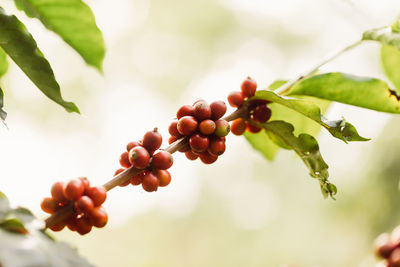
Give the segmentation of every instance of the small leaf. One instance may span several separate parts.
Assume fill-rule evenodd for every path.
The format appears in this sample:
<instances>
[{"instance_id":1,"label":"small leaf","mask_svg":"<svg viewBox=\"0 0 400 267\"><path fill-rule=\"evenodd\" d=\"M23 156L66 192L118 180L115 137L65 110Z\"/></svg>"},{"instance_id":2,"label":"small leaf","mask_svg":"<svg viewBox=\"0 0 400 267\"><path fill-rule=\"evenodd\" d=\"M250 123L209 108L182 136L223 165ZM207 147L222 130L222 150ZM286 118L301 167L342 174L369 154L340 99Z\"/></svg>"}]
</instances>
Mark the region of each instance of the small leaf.
<instances>
[{"instance_id":1,"label":"small leaf","mask_svg":"<svg viewBox=\"0 0 400 267\"><path fill-rule=\"evenodd\" d=\"M4 121L6 118L7 114L4 110L3 107L4 95L2 90L0 87L0 118Z\"/></svg>"},{"instance_id":2,"label":"small leaf","mask_svg":"<svg viewBox=\"0 0 400 267\"><path fill-rule=\"evenodd\" d=\"M7 56L5 52L1 47L0 49L0 77L4 76L8 70L8 63Z\"/></svg>"},{"instance_id":3,"label":"small leaf","mask_svg":"<svg viewBox=\"0 0 400 267\"><path fill-rule=\"evenodd\" d=\"M394 47L392 46L386 45L382 45L381 52L381 58L382 66L386 75L388 78L394 85L397 90L397 93L400 93L400 71L399 73L400 67L400 51Z\"/></svg>"},{"instance_id":4,"label":"small leaf","mask_svg":"<svg viewBox=\"0 0 400 267\"><path fill-rule=\"evenodd\" d=\"M285 80L277 80L275 81L268 86L268 89L272 90L276 90L277 89L283 85L288 81Z\"/></svg>"},{"instance_id":5,"label":"small leaf","mask_svg":"<svg viewBox=\"0 0 400 267\"><path fill-rule=\"evenodd\" d=\"M395 47L400 50L400 34L397 30L398 28L398 24L394 24L391 28L390 26L366 31L363 33L362 40L378 41L379 42L383 44L391 45Z\"/></svg>"},{"instance_id":6,"label":"small leaf","mask_svg":"<svg viewBox=\"0 0 400 267\"><path fill-rule=\"evenodd\" d=\"M293 125L283 121L271 121L262 125L266 132L273 135L288 147L294 150L302 160L309 170L311 176L318 179L320 183L322 193L326 196L329 195L332 197L337 193L336 187L329 186L330 182L328 180L329 175L328 170L328 166L323 159L320 153L318 142L313 136L306 134L300 134L297 138L293 133L294 129Z\"/></svg>"},{"instance_id":7,"label":"small leaf","mask_svg":"<svg viewBox=\"0 0 400 267\"><path fill-rule=\"evenodd\" d=\"M292 87L288 94L291 95L306 95L343 103L384 112L395 113L400 113L400 107L399 96L397 95L389 88L387 83L379 79L367 77L363 77L341 73L328 73L324 74L316 75L301 81Z\"/></svg>"},{"instance_id":8,"label":"small leaf","mask_svg":"<svg viewBox=\"0 0 400 267\"><path fill-rule=\"evenodd\" d=\"M22 10L30 17L38 18L46 28L56 33L67 43L80 54L87 64L94 66L101 71L105 52L104 40L100 31L96 24L94 16L89 6L80 0L15 0L14 2L18 9Z\"/></svg>"},{"instance_id":9,"label":"small leaf","mask_svg":"<svg viewBox=\"0 0 400 267\"><path fill-rule=\"evenodd\" d=\"M271 161L275 158L277 152L278 152L279 148L275 143L270 140L268 136L264 131L260 131L259 133L251 133L247 131L244 134L244 135L247 141L251 144L254 149L258 151L267 159Z\"/></svg>"},{"instance_id":10,"label":"small leaf","mask_svg":"<svg viewBox=\"0 0 400 267\"><path fill-rule=\"evenodd\" d=\"M35 218L32 212L29 210L25 208L21 207L17 207L17 208L11 210L8 216L16 217L17 218L24 223L28 223L32 222Z\"/></svg>"},{"instance_id":11,"label":"small leaf","mask_svg":"<svg viewBox=\"0 0 400 267\"><path fill-rule=\"evenodd\" d=\"M0 228L1 228L7 231L22 234L27 234L28 232L28 231L20 220L13 218L14 219L10 219L0 222Z\"/></svg>"},{"instance_id":12,"label":"small leaf","mask_svg":"<svg viewBox=\"0 0 400 267\"><path fill-rule=\"evenodd\" d=\"M74 103L63 101L61 94L60 89L50 65L38 48L36 42L26 28L14 15L9 16L4 13L4 9L0 7L0 45L11 58L31 80L45 95L65 108L69 112L80 112Z\"/></svg>"},{"instance_id":13,"label":"small leaf","mask_svg":"<svg viewBox=\"0 0 400 267\"><path fill-rule=\"evenodd\" d=\"M344 120L331 121L322 116L320 109L318 106L311 102L299 99L286 97L278 95L271 91L267 90L261 90L256 92L256 95L249 100L248 101L255 99L261 99L268 100L286 107L295 111L313 120L325 128L335 137L342 140L347 143L349 141L365 141L369 140L358 135L358 134L354 126Z\"/></svg>"}]
</instances>

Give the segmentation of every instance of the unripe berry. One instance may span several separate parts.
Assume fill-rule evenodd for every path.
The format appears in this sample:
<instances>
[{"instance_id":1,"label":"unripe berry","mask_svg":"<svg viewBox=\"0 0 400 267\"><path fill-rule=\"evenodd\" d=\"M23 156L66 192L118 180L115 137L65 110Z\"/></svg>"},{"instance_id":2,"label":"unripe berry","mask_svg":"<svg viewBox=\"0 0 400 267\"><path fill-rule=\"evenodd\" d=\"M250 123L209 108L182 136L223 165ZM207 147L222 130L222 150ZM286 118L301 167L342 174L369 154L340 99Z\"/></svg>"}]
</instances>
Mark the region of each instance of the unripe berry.
<instances>
[{"instance_id":1,"label":"unripe berry","mask_svg":"<svg viewBox=\"0 0 400 267\"><path fill-rule=\"evenodd\" d=\"M192 116L185 116L181 118L180 118L177 125L177 128L180 134L187 136L191 135L192 134L197 130L198 124L197 120Z\"/></svg>"},{"instance_id":2,"label":"unripe berry","mask_svg":"<svg viewBox=\"0 0 400 267\"><path fill-rule=\"evenodd\" d=\"M215 122L216 126L216 130L214 134L217 136L222 137L227 136L230 131L230 127L229 123L226 120L220 119L216 121Z\"/></svg>"},{"instance_id":3,"label":"unripe berry","mask_svg":"<svg viewBox=\"0 0 400 267\"><path fill-rule=\"evenodd\" d=\"M219 119L226 113L227 107L225 103L226 102L220 101L215 101L210 104L211 112L211 118L214 122L215 121Z\"/></svg>"},{"instance_id":4,"label":"unripe berry","mask_svg":"<svg viewBox=\"0 0 400 267\"><path fill-rule=\"evenodd\" d=\"M127 148L127 152L128 152L134 147L141 145L140 142L136 141L132 141L128 143L126 147Z\"/></svg>"},{"instance_id":5,"label":"unripe berry","mask_svg":"<svg viewBox=\"0 0 400 267\"><path fill-rule=\"evenodd\" d=\"M258 105L257 108L256 106L252 115L254 120L261 123L265 123L266 122L270 119L271 115L271 110L268 106L264 105Z\"/></svg>"},{"instance_id":6,"label":"unripe berry","mask_svg":"<svg viewBox=\"0 0 400 267\"><path fill-rule=\"evenodd\" d=\"M239 136L243 134L244 133L246 129L246 125L245 121L241 118L239 118L235 120L231 123L230 131L234 134Z\"/></svg>"},{"instance_id":7,"label":"unripe berry","mask_svg":"<svg viewBox=\"0 0 400 267\"><path fill-rule=\"evenodd\" d=\"M171 136L178 138L180 138L182 136L179 132L177 126L178 122L177 120L172 122L171 123L169 126L168 130Z\"/></svg>"},{"instance_id":8,"label":"unripe berry","mask_svg":"<svg viewBox=\"0 0 400 267\"><path fill-rule=\"evenodd\" d=\"M154 151L160 148L162 143L162 138L161 134L157 131L157 128L156 128L152 131L150 131L146 132L143 138L143 147L144 147L149 151Z\"/></svg>"},{"instance_id":9,"label":"unripe berry","mask_svg":"<svg viewBox=\"0 0 400 267\"><path fill-rule=\"evenodd\" d=\"M246 126L247 131L251 132L252 133L257 133L261 131L262 129L263 128L247 123L247 128Z\"/></svg>"},{"instance_id":10,"label":"unripe berry","mask_svg":"<svg viewBox=\"0 0 400 267\"><path fill-rule=\"evenodd\" d=\"M87 177L79 177L78 179L81 181L84 186L85 190L90 187L90 183Z\"/></svg>"},{"instance_id":11,"label":"unripe berry","mask_svg":"<svg viewBox=\"0 0 400 267\"><path fill-rule=\"evenodd\" d=\"M241 106L244 101L244 98L241 92L234 91L229 94L227 98L229 103L232 107L237 107Z\"/></svg>"},{"instance_id":12,"label":"unripe berry","mask_svg":"<svg viewBox=\"0 0 400 267\"><path fill-rule=\"evenodd\" d=\"M149 164L150 160L150 155L148 151L146 148L139 146L137 146L130 150L129 155L129 160L130 162L134 167L139 169L143 169Z\"/></svg>"},{"instance_id":13,"label":"unripe berry","mask_svg":"<svg viewBox=\"0 0 400 267\"><path fill-rule=\"evenodd\" d=\"M201 152L206 151L209 145L209 139L208 137L198 133L195 133L190 137L189 142L191 149L196 152Z\"/></svg>"},{"instance_id":14,"label":"unripe berry","mask_svg":"<svg viewBox=\"0 0 400 267\"><path fill-rule=\"evenodd\" d=\"M200 157L199 155L201 161L205 164L211 164L215 162L218 158L218 156L213 155L207 152L204 152L200 154Z\"/></svg>"},{"instance_id":15,"label":"unripe berry","mask_svg":"<svg viewBox=\"0 0 400 267\"><path fill-rule=\"evenodd\" d=\"M158 178L159 182L159 186L164 187L168 185L171 181L171 177L170 173L166 170L161 170L157 169L153 171L157 178Z\"/></svg>"},{"instance_id":16,"label":"unripe berry","mask_svg":"<svg viewBox=\"0 0 400 267\"><path fill-rule=\"evenodd\" d=\"M92 226L91 222L89 218L85 216L84 216L77 218L76 223L76 230L80 235L84 235L88 233L92 230Z\"/></svg>"},{"instance_id":17,"label":"unripe berry","mask_svg":"<svg viewBox=\"0 0 400 267\"><path fill-rule=\"evenodd\" d=\"M254 80L249 77L247 79L242 82L241 87L241 91L244 97L250 97L254 96L257 88L257 84Z\"/></svg>"},{"instance_id":18,"label":"unripe berry","mask_svg":"<svg viewBox=\"0 0 400 267\"><path fill-rule=\"evenodd\" d=\"M207 151L211 154L217 156L222 155L225 151L226 148L225 141L220 139L221 138L212 138L210 142L210 144Z\"/></svg>"},{"instance_id":19,"label":"unripe berry","mask_svg":"<svg viewBox=\"0 0 400 267\"><path fill-rule=\"evenodd\" d=\"M157 189L159 185L159 181L157 177L151 172L149 172L143 177L142 186L145 191L150 192L157 191Z\"/></svg>"},{"instance_id":20,"label":"unripe berry","mask_svg":"<svg viewBox=\"0 0 400 267\"><path fill-rule=\"evenodd\" d=\"M194 114L194 107L190 105L184 105L177 111L177 115L176 116L178 120L183 117L186 116L193 116Z\"/></svg>"},{"instance_id":21,"label":"unripe berry","mask_svg":"<svg viewBox=\"0 0 400 267\"><path fill-rule=\"evenodd\" d=\"M102 228L103 227L107 224L108 220L108 216L105 210L101 207L97 207L93 209L92 210L88 215L89 218L92 225L98 228Z\"/></svg>"},{"instance_id":22,"label":"unripe berry","mask_svg":"<svg viewBox=\"0 0 400 267\"><path fill-rule=\"evenodd\" d=\"M91 187L87 190L86 194L91 198L93 202L95 207L99 206L105 202L107 196L107 192L104 187L100 186L97 187Z\"/></svg>"},{"instance_id":23,"label":"unripe berry","mask_svg":"<svg viewBox=\"0 0 400 267\"><path fill-rule=\"evenodd\" d=\"M82 196L85 190L85 188L83 184L80 180L70 180L64 187L64 194L65 198L71 201L75 201L76 200Z\"/></svg>"},{"instance_id":24,"label":"unripe berry","mask_svg":"<svg viewBox=\"0 0 400 267\"><path fill-rule=\"evenodd\" d=\"M201 121L211 118L211 108L209 104L205 101L198 101L194 106L194 117Z\"/></svg>"},{"instance_id":25,"label":"unripe berry","mask_svg":"<svg viewBox=\"0 0 400 267\"><path fill-rule=\"evenodd\" d=\"M53 199L60 203L66 203L69 201L65 198L64 193L64 183L62 182L57 182L53 184L51 188L51 194Z\"/></svg>"},{"instance_id":26,"label":"unripe berry","mask_svg":"<svg viewBox=\"0 0 400 267\"><path fill-rule=\"evenodd\" d=\"M168 169L172 166L173 162L173 159L172 154L166 151L160 151L154 155L152 159L152 166L156 169L161 169L163 170Z\"/></svg>"},{"instance_id":27,"label":"unripe berry","mask_svg":"<svg viewBox=\"0 0 400 267\"><path fill-rule=\"evenodd\" d=\"M199 125L199 130L202 134L206 135L210 135L214 133L216 129L216 125L214 121L209 119L205 120L203 120Z\"/></svg>"},{"instance_id":28,"label":"unripe berry","mask_svg":"<svg viewBox=\"0 0 400 267\"><path fill-rule=\"evenodd\" d=\"M185 156L190 160L196 160L199 156L191 151L190 149L189 151L185 152Z\"/></svg>"},{"instance_id":29,"label":"unripe berry","mask_svg":"<svg viewBox=\"0 0 400 267\"><path fill-rule=\"evenodd\" d=\"M50 214L54 214L60 207L55 199L48 197L47 197L43 199L41 203L41 209L45 212Z\"/></svg>"},{"instance_id":30,"label":"unripe berry","mask_svg":"<svg viewBox=\"0 0 400 267\"><path fill-rule=\"evenodd\" d=\"M129 160L129 153L127 152L123 152L120 156L119 161L121 166L127 168L128 168L132 165L131 164Z\"/></svg>"},{"instance_id":31,"label":"unripe berry","mask_svg":"<svg viewBox=\"0 0 400 267\"><path fill-rule=\"evenodd\" d=\"M81 196L74 204L76 211L78 211L80 213L84 213L86 214L93 210L94 206L93 200L89 197L85 195L83 196Z\"/></svg>"}]
</instances>

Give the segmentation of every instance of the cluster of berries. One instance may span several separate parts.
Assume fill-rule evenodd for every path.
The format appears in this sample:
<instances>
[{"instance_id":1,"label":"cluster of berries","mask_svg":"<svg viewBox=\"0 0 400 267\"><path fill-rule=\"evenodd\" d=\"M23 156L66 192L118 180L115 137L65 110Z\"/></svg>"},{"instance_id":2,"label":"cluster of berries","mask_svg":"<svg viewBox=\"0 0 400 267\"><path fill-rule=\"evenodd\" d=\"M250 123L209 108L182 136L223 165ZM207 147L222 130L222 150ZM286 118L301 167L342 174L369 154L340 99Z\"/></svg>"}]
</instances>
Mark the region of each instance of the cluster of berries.
<instances>
[{"instance_id":1,"label":"cluster of berries","mask_svg":"<svg viewBox=\"0 0 400 267\"><path fill-rule=\"evenodd\" d=\"M72 180L67 183L59 182L54 183L51 189L51 197L47 197L42 200L41 205L42 210L47 213L53 214L62 208L71 205L74 211L73 216L66 219L66 220L50 226L49 228L54 231L61 231L66 226L72 231L76 231L82 235L89 233L93 226L100 228L105 226L108 220L108 216L104 209L101 206L106 199L107 193L103 187L91 187L89 181L86 177L80 177L80 178Z\"/></svg>"},{"instance_id":2,"label":"cluster of berries","mask_svg":"<svg viewBox=\"0 0 400 267\"><path fill-rule=\"evenodd\" d=\"M398 226L390 233L384 233L378 236L375 242L375 254L379 257L383 259L382 266L389 267L400 267L400 226Z\"/></svg>"},{"instance_id":3,"label":"cluster of berries","mask_svg":"<svg viewBox=\"0 0 400 267\"><path fill-rule=\"evenodd\" d=\"M155 127L155 130L146 132L141 141L132 141L127 144L127 151L122 153L119 160L120 163L123 168L118 169L114 174L115 176L129 168L134 167L143 171L135 175L125 183L119 186L126 186L130 184L135 186L141 184L144 190L148 192L158 191L157 190L159 186L163 187L168 185L171 180L171 174L167 171L172 165L174 160L170 152L162 150L156 151L161 147L162 141L162 137Z\"/></svg>"},{"instance_id":4,"label":"cluster of berries","mask_svg":"<svg viewBox=\"0 0 400 267\"><path fill-rule=\"evenodd\" d=\"M248 112L245 118L239 118L233 121L231 125L231 132L236 135L242 135L246 130L250 132L255 133L259 132L263 129L250 123L253 121L260 123L265 123L270 119L271 115L271 109L267 106L270 102L266 100L257 100L259 99L251 101L248 105ZM241 91L237 91L231 92L228 96L228 101L231 106L237 108L241 106L245 100L255 95L257 88L257 84L252 78L248 78L242 82L241 87Z\"/></svg>"},{"instance_id":5,"label":"cluster of berries","mask_svg":"<svg viewBox=\"0 0 400 267\"><path fill-rule=\"evenodd\" d=\"M230 131L230 124L221 117L226 113L227 106L223 101L216 101L209 104L204 100L198 100L192 105L183 105L177 112L176 116L177 120L173 121L170 125L168 130L171 135L169 139L169 144L170 144L184 137L187 137L189 141L187 145L178 151L183 152L189 160L196 160L198 157L203 163L208 164L214 163L219 158L217 157L224 153L226 148L225 143L225 137Z\"/></svg>"}]
</instances>

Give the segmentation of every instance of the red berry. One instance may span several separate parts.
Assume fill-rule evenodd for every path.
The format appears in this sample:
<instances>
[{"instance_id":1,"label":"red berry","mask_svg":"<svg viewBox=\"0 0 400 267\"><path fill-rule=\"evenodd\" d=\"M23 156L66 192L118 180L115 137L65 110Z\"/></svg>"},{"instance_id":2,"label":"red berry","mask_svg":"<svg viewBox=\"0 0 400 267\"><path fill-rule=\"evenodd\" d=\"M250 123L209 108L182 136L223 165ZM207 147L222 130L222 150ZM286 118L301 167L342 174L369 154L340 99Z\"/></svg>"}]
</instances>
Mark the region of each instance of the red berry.
<instances>
[{"instance_id":1,"label":"red berry","mask_svg":"<svg viewBox=\"0 0 400 267\"><path fill-rule=\"evenodd\" d=\"M265 105L258 105L257 108L256 106L252 115L254 120L260 122L260 123L264 123L268 121L270 119L271 115L271 109Z\"/></svg>"},{"instance_id":2,"label":"red berry","mask_svg":"<svg viewBox=\"0 0 400 267\"><path fill-rule=\"evenodd\" d=\"M182 147L177 150L180 152L184 152L182 153L189 151L191 149L189 144L187 141Z\"/></svg>"},{"instance_id":3,"label":"red berry","mask_svg":"<svg viewBox=\"0 0 400 267\"><path fill-rule=\"evenodd\" d=\"M226 148L225 141L220 139L221 138L212 138L210 142L210 144L207 151L211 154L217 156L222 155L225 151Z\"/></svg>"},{"instance_id":4,"label":"red berry","mask_svg":"<svg viewBox=\"0 0 400 267\"><path fill-rule=\"evenodd\" d=\"M99 186L97 187L91 187L87 190L86 194L91 198L93 202L95 207L99 206L105 202L107 196L107 192L104 187Z\"/></svg>"},{"instance_id":5,"label":"red berry","mask_svg":"<svg viewBox=\"0 0 400 267\"><path fill-rule=\"evenodd\" d=\"M181 118L180 118L177 125L177 128L180 134L187 136L191 135L192 134L197 130L198 124L197 120L192 116L185 116Z\"/></svg>"},{"instance_id":6,"label":"red berry","mask_svg":"<svg viewBox=\"0 0 400 267\"><path fill-rule=\"evenodd\" d=\"M168 140L168 144L171 144L178 140L179 138L174 136L170 136Z\"/></svg>"},{"instance_id":7,"label":"red berry","mask_svg":"<svg viewBox=\"0 0 400 267\"><path fill-rule=\"evenodd\" d=\"M389 260L390 264L390 267L400 267L400 248L396 248L391 254Z\"/></svg>"},{"instance_id":8,"label":"red berry","mask_svg":"<svg viewBox=\"0 0 400 267\"><path fill-rule=\"evenodd\" d=\"M244 97L250 97L254 96L257 88L257 84L254 80L249 77L247 79L242 82L241 87L241 91Z\"/></svg>"},{"instance_id":9,"label":"red berry","mask_svg":"<svg viewBox=\"0 0 400 267\"><path fill-rule=\"evenodd\" d=\"M146 148L139 146L137 146L130 150L129 155L129 160L132 165L136 168L140 169L144 169L149 163L150 159L150 155L148 151Z\"/></svg>"},{"instance_id":10,"label":"red berry","mask_svg":"<svg viewBox=\"0 0 400 267\"><path fill-rule=\"evenodd\" d=\"M220 101L215 101L210 104L211 112L211 119L214 121L219 119L226 113L227 107L225 103L226 102Z\"/></svg>"},{"instance_id":11,"label":"red berry","mask_svg":"<svg viewBox=\"0 0 400 267\"><path fill-rule=\"evenodd\" d=\"M190 137L189 142L191 149L196 152L201 152L206 151L209 145L209 139L208 137L198 133L194 134Z\"/></svg>"},{"instance_id":12,"label":"red berry","mask_svg":"<svg viewBox=\"0 0 400 267\"><path fill-rule=\"evenodd\" d=\"M262 129L263 128L247 123L247 128L246 126L247 131L251 132L252 133L257 133L261 131Z\"/></svg>"},{"instance_id":13,"label":"red berry","mask_svg":"<svg viewBox=\"0 0 400 267\"><path fill-rule=\"evenodd\" d=\"M216 121L215 122L216 126L216 130L214 134L217 136L222 137L223 137L229 134L230 130L230 126L228 122L226 120L220 119Z\"/></svg>"},{"instance_id":14,"label":"red berry","mask_svg":"<svg viewBox=\"0 0 400 267\"><path fill-rule=\"evenodd\" d=\"M93 200L89 197L85 195L83 196L81 196L74 204L76 211L80 212L78 213L83 213L87 214L91 211L93 210L94 206Z\"/></svg>"},{"instance_id":15,"label":"red berry","mask_svg":"<svg viewBox=\"0 0 400 267\"><path fill-rule=\"evenodd\" d=\"M186 116L193 116L194 114L194 107L190 105L184 105L177 111L177 115L176 116L178 120L183 117Z\"/></svg>"},{"instance_id":16,"label":"red berry","mask_svg":"<svg viewBox=\"0 0 400 267\"><path fill-rule=\"evenodd\" d=\"M194 106L194 117L201 121L211 118L211 108L209 104L205 101L204 100L202 101L198 101Z\"/></svg>"},{"instance_id":17,"label":"red berry","mask_svg":"<svg viewBox=\"0 0 400 267\"><path fill-rule=\"evenodd\" d=\"M168 130L171 136L178 138L180 138L182 136L179 132L177 126L178 122L177 120L172 122L171 123L169 126Z\"/></svg>"},{"instance_id":18,"label":"red berry","mask_svg":"<svg viewBox=\"0 0 400 267\"><path fill-rule=\"evenodd\" d=\"M239 107L244 102L244 98L241 92L234 91L229 94L227 98L229 103L232 107Z\"/></svg>"},{"instance_id":19,"label":"red berry","mask_svg":"<svg viewBox=\"0 0 400 267\"><path fill-rule=\"evenodd\" d=\"M251 101L248 108L251 113L257 106L262 105L266 105L272 102L269 101L267 100L258 99L256 99Z\"/></svg>"},{"instance_id":20,"label":"red berry","mask_svg":"<svg viewBox=\"0 0 400 267\"><path fill-rule=\"evenodd\" d=\"M150 192L157 191L157 189L159 185L159 181L157 177L151 172L149 172L143 177L142 186L145 191Z\"/></svg>"},{"instance_id":21,"label":"red berry","mask_svg":"<svg viewBox=\"0 0 400 267\"><path fill-rule=\"evenodd\" d=\"M160 148L162 144L162 138L161 134L157 131L157 128L156 128L152 131L150 131L146 132L143 138L143 147L144 147L149 151L154 151Z\"/></svg>"},{"instance_id":22,"label":"red berry","mask_svg":"<svg viewBox=\"0 0 400 267\"><path fill-rule=\"evenodd\" d=\"M211 164L215 162L218 158L218 156L213 155L207 152L204 152L200 154L200 157L199 155L201 161L206 164Z\"/></svg>"},{"instance_id":23,"label":"red berry","mask_svg":"<svg viewBox=\"0 0 400 267\"><path fill-rule=\"evenodd\" d=\"M71 201L75 201L76 200L82 196L85 190L85 188L83 184L80 180L70 180L64 187L64 194L65 198Z\"/></svg>"},{"instance_id":24,"label":"red berry","mask_svg":"<svg viewBox=\"0 0 400 267\"><path fill-rule=\"evenodd\" d=\"M73 216L66 221L67 222L67 226L69 230L74 231L78 230L77 229L76 223L77 219L77 218L75 215Z\"/></svg>"},{"instance_id":25,"label":"red berry","mask_svg":"<svg viewBox=\"0 0 400 267\"><path fill-rule=\"evenodd\" d=\"M57 232L63 230L66 225L66 223L62 221L63 222L60 222L56 224L54 224L48 227L50 229L53 231Z\"/></svg>"},{"instance_id":26,"label":"red berry","mask_svg":"<svg viewBox=\"0 0 400 267\"><path fill-rule=\"evenodd\" d=\"M156 169L161 169L163 170L168 169L172 166L173 162L173 159L172 154L166 151L160 151L154 155L152 159L152 166Z\"/></svg>"},{"instance_id":27,"label":"red berry","mask_svg":"<svg viewBox=\"0 0 400 267\"><path fill-rule=\"evenodd\" d=\"M86 216L82 216L78 218L77 217L76 224L76 230L80 235L84 235L88 233L92 230L92 225L90 219Z\"/></svg>"},{"instance_id":28,"label":"red berry","mask_svg":"<svg viewBox=\"0 0 400 267\"><path fill-rule=\"evenodd\" d=\"M131 164L129 160L129 153L127 152L123 152L120 156L119 161L121 166L127 168L131 167Z\"/></svg>"},{"instance_id":29,"label":"red berry","mask_svg":"<svg viewBox=\"0 0 400 267\"><path fill-rule=\"evenodd\" d=\"M376 239L374 243L374 247L375 253L376 255L382 258L389 258L392 252L396 247L396 245L392 242L389 234L388 233L384 233L384 234L379 235Z\"/></svg>"},{"instance_id":30,"label":"red berry","mask_svg":"<svg viewBox=\"0 0 400 267\"><path fill-rule=\"evenodd\" d=\"M51 194L53 199L60 203L64 203L63 204L68 202L64 195L64 183L62 182L57 182L53 184L51 188Z\"/></svg>"},{"instance_id":31,"label":"red berry","mask_svg":"<svg viewBox=\"0 0 400 267\"><path fill-rule=\"evenodd\" d=\"M245 121L241 118L239 118L235 120L231 123L230 131L234 134L239 136L243 134L244 133L246 129L246 125Z\"/></svg>"},{"instance_id":32,"label":"red berry","mask_svg":"<svg viewBox=\"0 0 400 267\"><path fill-rule=\"evenodd\" d=\"M159 186L163 187L167 186L170 182L171 181L171 177L170 173L166 170L162 170L156 169L155 171L154 169L154 174L155 174L159 181Z\"/></svg>"},{"instance_id":33,"label":"red berry","mask_svg":"<svg viewBox=\"0 0 400 267\"><path fill-rule=\"evenodd\" d=\"M90 183L87 177L79 177L78 179L81 181L84 186L85 190L90 187Z\"/></svg>"},{"instance_id":34,"label":"red berry","mask_svg":"<svg viewBox=\"0 0 400 267\"><path fill-rule=\"evenodd\" d=\"M88 215L89 218L92 225L98 228L102 228L103 227L107 224L108 220L108 216L105 210L101 207L97 207L93 209L92 210Z\"/></svg>"},{"instance_id":35,"label":"red berry","mask_svg":"<svg viewBox=\"0 0 400 267\"><path fill-rule=\"evenodd\" d=\"M134 147L139 146L140 144L140 143L136 141L131 141L133 142L129 142L126 147L128 152Z\"/></svg>"},{"instance_id":36,"label":"red berry","mask_svg":"<svg viewBox=\"0 0 400 267\"><path fill-rule=\"evenodd\" d=\"M142 171L142 172L138 174L133 176L131 180L131 184L135 186L136 185L140 185L142 183L143 179L143 178L147 173L147 171Z\"/></svg>"},{"instance_id":37,"label":"red berry","mask_svg":"<svg viewBox=\"0 0 400 267\"><path fill-rule=\"evenodd\" d=\"M199 130L202 134L207 135L213 134L214 133L216 129L216 125L214 121L209 119L202 121L199 125Z\"/></svg>"},{"instance_id":38,"label":"red berry","mask_svg":"<svg viewBox=\"0 0 400 267\"><path fill-rule=\"evenodd\" d=\"M41 203L41 209L45 212L50 214L54 214L60 207L55 199L48 197L47 197L43 199Z\"/></svg>"},{"instance_id":39,"label":"red berry","mask_svg":"<svg viewBox=\"0 0 400 267\"><path fill-rule=\"evenodd\" d=\"M185 156L190 160L196 160L199 156L191 151L190 149L189 151L185 152Z\"/></svg>"}]
</instances>

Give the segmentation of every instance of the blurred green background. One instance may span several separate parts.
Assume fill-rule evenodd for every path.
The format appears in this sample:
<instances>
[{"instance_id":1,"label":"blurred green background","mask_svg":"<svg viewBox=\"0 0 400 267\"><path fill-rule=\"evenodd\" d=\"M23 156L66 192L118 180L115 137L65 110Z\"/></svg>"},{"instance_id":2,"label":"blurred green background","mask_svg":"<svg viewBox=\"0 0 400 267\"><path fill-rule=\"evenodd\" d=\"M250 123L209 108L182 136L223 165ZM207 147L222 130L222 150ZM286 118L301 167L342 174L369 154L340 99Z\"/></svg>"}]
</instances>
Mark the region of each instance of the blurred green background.
<instances>
[{"instance_id":1,"label":"blurred green background","mask_svg":"<svg viewBox=\"0 0 400 267\"><path fill-rule=\"evenodd\" d=\"M206 0L199 1L123 0L117 1L91 0L86 2L92 7L105 38L107 49L103 76L85 65L81 59L53 33L46 31L38 21L26 19L21 12L15 11L36 38L39 46L51 63L62 88L63 96L80 107L82 115L69 114L41 94L13 63L2 83L9 130L4 127L0 129L1 188L9 197L12 203L29 207L41 218L46 216L39 208L41 198L48 195L51 183L86 175L95 184L101 184L108 180L118 166L118 158L128 141L141 139L144 132L158 126L166 140L168 125L180 105L190 103L199 98L225 100L228 93L239 88L241 81L250 74L263 88L276 79L293 78L319 61L325 55L358 39L364 30L392 23L400 14L400 3L396 0L378 1L324 0L284 0L280 1ZM109 214L109 226L82 237L66 230L55 235L58 239L67 241L78 248L81 254L97 266L283 266L373 266L376 262L372 250L372 241L379 233L392 230L400 221L400 203L398 163L400 159L399 117L338 104L334 104L326 114L329 119L344 117L357 127L361 135L373 138L370 142L345 144L322 131L319 138L322 154L330 166L331 180L340 189L336 201L322 199L317 182L308 176L307 170L293 152L281 151L274 162L268 162L248 145L244 138L232 136L227 139L227 152L213 165L205 166L198 162L189 162L181 155L175 155L171 185L154 193L147 193L139 188L118 188L110 192L105 206ZM360 75L383 77L379 59L379 44L366 43L326 66L323 71L342 71ZM4 1L6 8L13 10L11 3Z\"/></svg>"}]
</instances>

